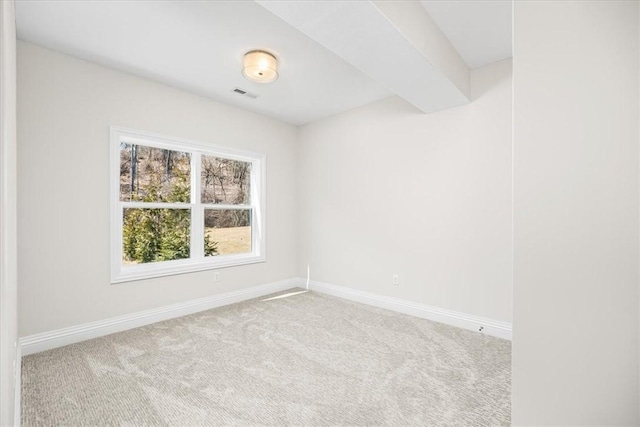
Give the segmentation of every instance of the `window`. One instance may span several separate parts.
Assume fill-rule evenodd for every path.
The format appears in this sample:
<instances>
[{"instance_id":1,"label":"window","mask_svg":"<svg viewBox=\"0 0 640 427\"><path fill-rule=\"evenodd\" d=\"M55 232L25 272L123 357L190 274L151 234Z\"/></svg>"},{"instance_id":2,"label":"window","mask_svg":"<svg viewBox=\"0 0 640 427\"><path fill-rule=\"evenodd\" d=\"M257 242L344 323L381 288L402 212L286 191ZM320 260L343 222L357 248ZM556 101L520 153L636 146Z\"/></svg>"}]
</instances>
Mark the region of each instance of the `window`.
<instances>
[{"instance_id":1,"label":"window","mask_svg":"<svg viewBox=\"0 0 640 427\"><path fill-rule=\"evenodd\" d=\"M264 203L265 155L169 138L138 131L111 127L111 195L112 199L111 230L112 283L265 261L265 232Z\"/></svg>"}]
</instances>

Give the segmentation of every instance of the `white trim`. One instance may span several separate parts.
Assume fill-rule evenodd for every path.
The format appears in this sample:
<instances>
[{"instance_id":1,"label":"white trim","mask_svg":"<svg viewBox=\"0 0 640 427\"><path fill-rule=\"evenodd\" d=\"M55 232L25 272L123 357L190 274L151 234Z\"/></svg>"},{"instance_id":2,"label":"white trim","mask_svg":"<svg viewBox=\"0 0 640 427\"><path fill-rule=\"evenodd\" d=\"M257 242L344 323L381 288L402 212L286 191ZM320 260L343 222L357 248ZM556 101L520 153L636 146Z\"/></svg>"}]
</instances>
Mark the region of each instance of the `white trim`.
<instances>
[{"instance_id":1,"label":"white trim","mask_svg":"<svg viewBox=\"0 0 640 427\"><path fill-rule=\"evenodd\" d=\"M165 136L144 131L129 129L117 126L110 126L110 205L111 283L114 284L157 277L264 262L266 258L265 216L266 206L266 154L216 146L216 145ZM129 143L190 153L191 157L191 203L175 203L127 201L120 201L120 146L122 141ZM190 247L190 257L186 259L131 265L122 265L122 245L123 210L127 208L189 209L191 214ZM200 160L203 154L247 162L251 163L251 205L226 205L202 204L200 198L200 177L201 165ZM252 216L251 220L252 240L251 253L246 253L205 257L203 245L204 237L204 209L242 209L251 210Z\"/></svg>"},{"instance_id":2,"label":"white trim","mask_svg":"<svg viewBox=\"0 0 640 427\"><path fill-rule=\"evenodd\" d=\"M231 304L298 287L304 288L306 280L302 278L295 278L202 298L94 322L23 337L19 341L18 355L28 355L98 337L214 308ZM478 332L479 328L483 327L482 333L500 338L511 340L512 327L510 323L490 319L376 294L316 281L308 281L310 290L365 304Z\"/></svg>"},{"instance_id":3,"label":"white trim","mask_svg":"<svg viewBox=\"0 0 640 427\"><path fill-rule=\"evenodd\" d=\"M400 299L321 282L310 280L308 284L308 289L318 292L365 304L446 324L453 326L478 332L504 339L511 340L512 334L512 325L506 322L498 321L477 316ZM298 278L295 283L300 287L305 287L306 278Z\"/></svg>"},{"instance_id":4,"label":"white trim","mask_svg":"<svg viewBox=\"0 0 640 427\"><path fill-rule=\"evenodd\" d=\"M239 302L290 289L296 286L294 280L290 279L202 298L112 318L47 332L23 337L19 339L22 355L28 355L94 338L143 326L161 321L183 316L206 310Z\"/></svg>"},{"instance_id":5,"label":"white trim","mask_svg":"<svg viewBox=\"0 0 640 427\"><path fill-rule=\"evenodd\" d=\"M16 138L16 47L15 6L13 1L3 1L0 5L0 425L20 425L19 398L20 389L16 380L20 371L18 355L17 322L17 192L16 182L17 172L16 153L17 149ZM16 413L11 413L18 408Z\"/></svg>"},{"instance_id":6,"label":"white trim","mask_svg":"<svg viewBox=\"0 0 640 427\"><path fill-rule=\"evenodd\" d=\"M246 150L226 147L214 144L195 140L190 140L174 136L169 136L137 129L129 128L121 126L113 125L109 127L112 132L123 134L129 143L133 143L160 148L172 149L181 146L189 151L195 150L205 152L214 152L223 156L223 157L235 160L246 161L246 158L264 157L264 154Z\"/></svg>"},{"instance_id":7,"label":"white trim","mask_svg":"<svg viewBox=\"0 0 640 427\"><path fill-rule=\"evenodd\" d=\"M202 157L202 152L195 152L191 153L191 202L194 203L197 201L201 203L195 205L191 212L190 234L191 240L190 244L191 246L191 258L198 260L205 259L204 248L205 235L204 222L204 209L201 200L201 173L202 169L201 165Z\"/></svg>"},{"instance_id":8,"label":"white trim","mask_svg":"<svg viewBox=\"0 0 640 427\"><path fill-rule=\"evenodd\" d=\"M116 278L111 280L111 285L132 281L194 272L215 269L265 262L266 256L255 256L250 253L244 254L220 255L213 257L208 257L203 260L195 261L190 259L182 260L176 260L126 266L126 273L122 273Z\"/></svg>"}]
</instances>

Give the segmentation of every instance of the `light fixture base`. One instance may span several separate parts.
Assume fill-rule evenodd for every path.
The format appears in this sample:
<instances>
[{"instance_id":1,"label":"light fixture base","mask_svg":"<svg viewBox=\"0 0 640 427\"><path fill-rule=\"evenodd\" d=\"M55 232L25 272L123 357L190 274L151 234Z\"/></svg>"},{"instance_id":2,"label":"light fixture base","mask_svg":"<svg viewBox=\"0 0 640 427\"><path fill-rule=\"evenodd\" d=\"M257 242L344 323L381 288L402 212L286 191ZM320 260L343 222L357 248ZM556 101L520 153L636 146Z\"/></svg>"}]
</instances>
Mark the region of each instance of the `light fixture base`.
<instances>
[{"instance_id":1,"label":"light fixture base","mask_svg":"<svg viewBox=\"0 0 640 427\"><path fill-rule=\"evenodd\" d=\"M242 73L244 77L253 82L260 83L269 83L277 80L279 76L277 70L277 58L272 54L262 50L253 50L248 52L244 55L243 68Z\"/></svg>"}]
</instances>

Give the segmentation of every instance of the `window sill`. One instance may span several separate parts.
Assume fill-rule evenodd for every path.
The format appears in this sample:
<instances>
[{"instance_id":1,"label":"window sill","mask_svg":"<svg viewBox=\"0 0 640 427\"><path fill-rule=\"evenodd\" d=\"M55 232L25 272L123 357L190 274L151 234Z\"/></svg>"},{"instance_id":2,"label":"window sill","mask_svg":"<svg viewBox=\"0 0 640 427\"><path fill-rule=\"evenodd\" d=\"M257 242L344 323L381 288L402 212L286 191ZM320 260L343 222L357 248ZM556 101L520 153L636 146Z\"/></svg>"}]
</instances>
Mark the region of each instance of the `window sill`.
<instances>
[{"instance_id":1,"label":"window sill","mask_svg":"<svg viewBox=\"0 0 640 427\"><path fill-rule=\"evenodd\" d=\"M196 261L192 260L183 260L169 261L128 266L122 266L119 272L112 275L111 280L111 284L115 284L161 277L222 268L265 262L266 258L264 255L260 256L243 254L245 255L231 255Z\"/></svg>"}]
</instances>

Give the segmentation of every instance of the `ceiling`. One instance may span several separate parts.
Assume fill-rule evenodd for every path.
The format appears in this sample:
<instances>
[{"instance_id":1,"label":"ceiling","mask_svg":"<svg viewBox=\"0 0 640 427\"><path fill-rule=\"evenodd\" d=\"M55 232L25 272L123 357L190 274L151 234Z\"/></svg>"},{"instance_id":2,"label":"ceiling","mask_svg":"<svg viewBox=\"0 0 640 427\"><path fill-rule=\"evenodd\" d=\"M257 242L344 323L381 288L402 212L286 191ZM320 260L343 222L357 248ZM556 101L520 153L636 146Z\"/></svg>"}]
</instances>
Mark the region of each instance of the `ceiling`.
<instances>
[{"instance_id":1,"label":"ceiling","mask_svg":"<svg viewBox=\"0 0 640 427\"><path fill-rule=\"evenodd\" d=\"M500 60L512 57L512 0L493 0L489 1L481 0L468 0L466 1L422 1L421 3L470 68L474 69Z\"/></svg>"},{"instance_id":2,"label":"ceiling","mask_svg":"<svg viewBox=\"0 0 640 427\"><path fill-rule=\"evenodd\" d=\"M395 93L386 82L372 77L257 3L252 1L70 1L38 1L16 0L16 25L19 39L159 82L225 103L297 125L303 124L382 99ZM454 2L423 2L424 7L471 68L510 56L511 37L510 10L505 24L505 8L492 2ZM270 85L250 82L241 76L242 55L252 49L267 49L278 57L280 78ZM236 87L257 95L255 99L234 93ZM505 38L508 38L509 53L505 53ZM483 22L471 25L474 16ZM509 35L504 34L504 27L509 27ZM454 7L449 3L461 3Z\"/></svg>"}]
</instances>

